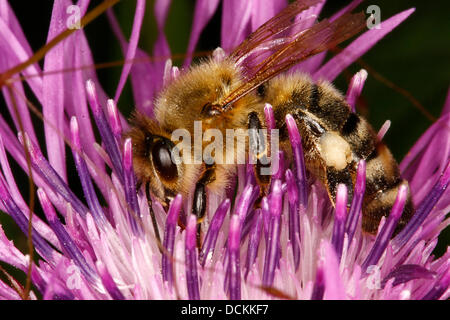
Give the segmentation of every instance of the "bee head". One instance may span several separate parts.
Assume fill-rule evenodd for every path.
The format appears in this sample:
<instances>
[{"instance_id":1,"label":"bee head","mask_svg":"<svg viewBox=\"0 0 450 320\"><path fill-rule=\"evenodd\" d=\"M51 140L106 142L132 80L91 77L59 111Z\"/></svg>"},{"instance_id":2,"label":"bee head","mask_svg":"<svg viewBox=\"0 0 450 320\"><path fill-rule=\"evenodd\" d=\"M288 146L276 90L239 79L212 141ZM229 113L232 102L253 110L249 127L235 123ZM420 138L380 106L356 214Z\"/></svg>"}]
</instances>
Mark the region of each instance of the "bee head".
<instances>
[{"instance_id":1,"label":"bee head","mask_svg":"<svg viewBox=\"0 0 450 320\"><path fill-rule=\"evenodd\" d=\"M152 194L167 208L171 200L175 197L177 193L187 194L195 183L196 176L201 170L201 165L187 164L180 161L174 161L173 153L176 151L176 145L171 139L171 133L166 132L157 122L139 113L135 113L131 121L131 128L124 137L132 139L133 147L133 165L137 178L140 183L147 183Z\"/></svg>"}]
</instances>

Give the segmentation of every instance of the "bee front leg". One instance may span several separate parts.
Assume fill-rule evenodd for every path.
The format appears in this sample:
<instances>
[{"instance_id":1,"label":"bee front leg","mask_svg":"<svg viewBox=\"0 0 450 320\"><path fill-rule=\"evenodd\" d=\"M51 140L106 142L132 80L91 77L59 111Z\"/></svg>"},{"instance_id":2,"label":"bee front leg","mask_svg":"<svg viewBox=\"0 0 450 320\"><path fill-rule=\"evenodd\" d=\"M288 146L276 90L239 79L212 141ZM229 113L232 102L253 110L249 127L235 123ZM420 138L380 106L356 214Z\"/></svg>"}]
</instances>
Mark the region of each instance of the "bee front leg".
<instances>
[{"instance_id":1,"label":"bee front leg","mask_svg":"<svg viewBox=\"0 0 450 320\"><path fill-rule=\"evenodd\" d=\"M196 215L198 223L197 228L197 248L201 248L202 243L201 238L201 222L203 219L205 215L206 211L206 190L205 186L202 182L198 182L196 185L194 193L193 204L192 212Z\"/></svg>"},{"instance_id":2,"label":"bee front leg","mask_svg":"<svg viewBox=\"0 0 450 320\"><path fill-rule=\"evenodd\" d=\"M193 204L192 212L196 215L198 222L200 223L204 217L206 210L206 190L205 185L202 181L198 181L196 185L194 193Z\"/></svg>"},{"instance_id":3,"label":"bee front leg","mask_svg":"<svg viewBox=\"0 0 450 320\"><path fill-rule=\"evenodd\" d=\"M204 218L206 212L207 200L206 189L206 185L215 180L214 169L214 165L207 165L206 170L200 179L196 184L193 199L192 214L196 215L198 223L197 232L197 245L200 249L201 245L201 223Z\"/></svg>"}]
</instances>

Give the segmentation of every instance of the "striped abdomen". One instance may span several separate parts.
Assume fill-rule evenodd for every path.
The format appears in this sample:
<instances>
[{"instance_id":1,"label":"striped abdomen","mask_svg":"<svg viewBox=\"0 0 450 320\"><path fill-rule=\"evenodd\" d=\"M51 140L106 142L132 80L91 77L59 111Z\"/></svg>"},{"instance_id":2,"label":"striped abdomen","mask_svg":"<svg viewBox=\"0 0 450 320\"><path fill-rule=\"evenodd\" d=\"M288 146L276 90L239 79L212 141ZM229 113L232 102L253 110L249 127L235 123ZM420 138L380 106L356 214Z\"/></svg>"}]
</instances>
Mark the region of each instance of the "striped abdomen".
<instances>
[{"instance_id":1,"label":"striped abdomen","mask_svg":"<svg viewBox=\"0 0 450 320\"><path fill-rule=\"evenodd\" d=\"M280 128L280 145L286 153L290 152L285 122L285 117L288 113L293 115L297 122L302 139L305 156L305 163L308 170L323 182L328 191L330 198L334 204L338 184L343 183L347 185L349 192L349 204L352 198L352 192L356 178L357 163L363 158L366 162L366 191L363 203L363 213L362 226L364 231L371 233L376 232L382 216L388 216L396 197L398 188L401 183L408 183L400 177L397 163L384 143L378 140L375 132L365 119L351 111L344 98L328 82L322 82L315 84L306 76L297 74L275 78L265 85L264 90L259 90L262 99L273 105L278 128ZM410 195L395 233L401 230L413 214L413 205Z\"/></svg>"}]
</instances>

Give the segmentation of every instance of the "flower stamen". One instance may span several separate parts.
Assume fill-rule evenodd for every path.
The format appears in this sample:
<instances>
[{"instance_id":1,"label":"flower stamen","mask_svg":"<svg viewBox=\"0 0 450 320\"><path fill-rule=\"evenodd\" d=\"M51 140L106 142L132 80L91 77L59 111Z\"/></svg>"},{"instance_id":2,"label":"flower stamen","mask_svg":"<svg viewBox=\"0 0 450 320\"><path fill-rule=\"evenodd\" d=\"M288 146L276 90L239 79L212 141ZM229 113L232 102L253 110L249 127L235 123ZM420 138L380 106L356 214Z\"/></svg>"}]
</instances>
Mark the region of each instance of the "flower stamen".
<instances>
[{"instance_id":1,"label":"flower stamen","mask_svg":"<svg viewBox=\"0 0 450 320\"><path fill-rule=\"evenodd\" d=\"M186 229L185 240L185 264L187 287L188 295L189 299L194 300L200 300L198 277L197 272L197 258L196 249L197 219L195 215L191 214L188 218Z\"/></svg>"}]
</instances>

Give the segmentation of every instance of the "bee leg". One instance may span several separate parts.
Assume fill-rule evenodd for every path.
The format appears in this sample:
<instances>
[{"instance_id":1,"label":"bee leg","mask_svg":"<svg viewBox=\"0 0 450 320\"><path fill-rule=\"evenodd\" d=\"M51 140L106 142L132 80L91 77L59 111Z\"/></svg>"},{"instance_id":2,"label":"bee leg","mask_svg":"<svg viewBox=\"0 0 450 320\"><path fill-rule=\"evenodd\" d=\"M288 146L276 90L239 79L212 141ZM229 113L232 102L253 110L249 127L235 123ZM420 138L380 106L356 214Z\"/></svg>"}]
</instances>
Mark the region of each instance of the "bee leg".
<instances>
[{"instance_id":1,"label":"bee leg","mask_svg":"<svg viewBox=\"0 0 450 320\"><path fill-rule=\"evenodd\" d=\"M249 143L249 152L251 155L253 160L252 161L256 160L255 167L254 165L255 176L258 182L261 186L261 189L265 189L264 187L268 186L271 180L271 174L267 174L264 170L270 168L270 163L268 157L268 145L266 137L261 133L262 126L259 118L257 112L252 112L248 114Z\"/></svg>"},{"instance_id":2,"label":"bee leg","mask_svg":"<svg viewBox=\"0 0 450 320\"><path fill-rule=\"evenodd\" d=\"M334 206L336 200L336 196L337 188L339 184L345 184L347 188L348 193L347 202L347 206L350 206L353 196L353 187L354 189L352 178L352 174L356 176L355 164L352 162L347 165L347 167L342 170L338 170L332 167L326 167L326 174L327 184L326 182L328 192Z\"/></svg>"},{"instance_id":3,"label":"bee leg","mask_svg":"<svg viewBox=\"0 0 450 320\"><path fill-rule=\"evenodd\" d=\"M206 189L204 183L200 182L199 181L196 185L194 193L193 204L193 209L192 207L193 214L195 214L197 218L198 223L197 228L197 245L200 249L201 245L201 224L200 224L203 219L206 212Z\"/></svg>"},{"instance_id":4,"label":"bee leg","mask_svg":"<svg viewBox=\"0 0 450 320\"><path fill-rule=\"evenodd\" d=\"M201 223L204 218L206 211L207 200L206 191L206 185L211 182L215 180L215 174L214 176L215 169L214 165L207 165L206 171L205 171L200 179L196 184L193 199L192 213L196 215L198 223L197 232L197 246L200 248L202 244L201 241Z\"/></svg>"},{"instance_id":5,"label":"bee leg","mask_svg":"<svg viewBox=\"0 0 450 320\"><path fill-rule=\"evenodd\" d=\"M150 194L148 182L145 187L146 195L148 203L149 210L152 222L158 247L161 253L162 253L162 244L158 227L155 215L153 210L151 197Z\"/></svg>"}]
</instances>

